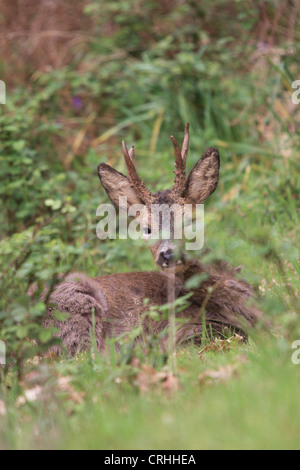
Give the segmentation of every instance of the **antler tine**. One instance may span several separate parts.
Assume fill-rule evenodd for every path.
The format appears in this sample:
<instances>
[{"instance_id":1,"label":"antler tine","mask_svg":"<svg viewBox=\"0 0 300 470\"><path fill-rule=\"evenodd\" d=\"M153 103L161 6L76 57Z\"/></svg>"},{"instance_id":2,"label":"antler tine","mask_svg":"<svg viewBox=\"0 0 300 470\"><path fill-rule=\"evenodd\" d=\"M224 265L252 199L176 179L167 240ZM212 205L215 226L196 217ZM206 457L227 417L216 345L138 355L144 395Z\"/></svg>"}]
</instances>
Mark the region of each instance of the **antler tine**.
<instances>
[{"instance_id":1,"label":"antler tine","mask_svg":"<svg viewBox=\"0 0 300 470\"><path fill-rule=\"evenodd\" d=\"M128 151L125 141L123 140L122 142L122 146L123 154L128 171L130 174L130 175L135 172L136 172L136 169L134 161L134 151L132 146L129 152Z\"/></svg>"},{"instance_id":2,"label":"antler tine","mask_svg":"<svg viewBox=\"0 0 300 470\"><path fill-rule=\"evenodd\" d=\"M134 146L132 146L129 150L129 156L133 164L135 165L134 160L135 153L134 150Z\"/></svg>"},{"instance_id":3,"label":"antler tine","mask_svg":"<svg viewBox=\"0 0 300 470\"><path fill-rule=\"evenodd\" d=\"M132 146L128 152L128 150L125 142L123 139L122 144L123 153L128 173L129 180L136 191L138 196L142 199L145 203L151 200L152 194L146 187L142 180L139 176L137 172L136 167L134 160L134 147Z\"/></svg>"},{"instance_id":4,"label":"antler tine","mask_svg":"<svg viewBox=\"0 0 300 470\"><path fill-rule=\"evenodd\" d=\"M182 158L180 148L178 142L176 140L172 134L171 139L173 143L175 156L175 164L181 166L182 162Z\"/></svg>"},{"instance_id":5,"label":"antler tine","mask_svg":"<svg viewBox=\"0 0 300 470\"><path fill-rule=\"evenodd\" d=\"M184 190L185 186L186 175L185 171L187 155L188 151L189 143L189 123L187 123L185 127L183 144L181 152L178 143L175 138L171 135L171 139L173 143L175 155L175 166L176 168L174 172L175 176L173 190L180 195L181 195Z\"/></svg>"}]
</instances>

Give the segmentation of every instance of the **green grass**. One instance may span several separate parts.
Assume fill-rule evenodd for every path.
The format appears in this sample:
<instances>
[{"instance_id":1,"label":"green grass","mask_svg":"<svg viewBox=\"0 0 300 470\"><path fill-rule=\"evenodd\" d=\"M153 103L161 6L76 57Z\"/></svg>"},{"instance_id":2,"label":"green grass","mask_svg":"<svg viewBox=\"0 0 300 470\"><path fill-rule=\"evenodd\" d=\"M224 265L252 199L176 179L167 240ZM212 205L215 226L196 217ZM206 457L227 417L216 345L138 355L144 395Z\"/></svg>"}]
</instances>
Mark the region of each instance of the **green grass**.
<instances>
[{"instance_id":1,"label":"green grass","mask_svg":"<svg viewBox=\"0 0 300 470\"><path fill-rule=\"evenodd\" d=\"M12 393L7 393L8 409L6 418L2 422L0 434L3 448L116 449L287 449L299 449L299 419L300 407L297 393L300 379L300 367L291 363L291 348L288 342L261 336L256 338L256 344L240 347L228 353L204 353L200 359L194 346L178 351L180 390L173 393L166 393L159 387L142 395L130 378L132 374L131 368L109 367L103 360L96 364L88 355L75 361L56 364L43 365L36 378L44 387L47 375L47 387L42 398L32 403L16 408L8 403ZM72 374L75 389L86 393L82 403L78 404L66 399L66 395L55 385L55 373ZM199 374L209 370L216 370L227 365L238 365L235 374L227 380L205 384L199 384Z\"/></svg>"}]
</instances>

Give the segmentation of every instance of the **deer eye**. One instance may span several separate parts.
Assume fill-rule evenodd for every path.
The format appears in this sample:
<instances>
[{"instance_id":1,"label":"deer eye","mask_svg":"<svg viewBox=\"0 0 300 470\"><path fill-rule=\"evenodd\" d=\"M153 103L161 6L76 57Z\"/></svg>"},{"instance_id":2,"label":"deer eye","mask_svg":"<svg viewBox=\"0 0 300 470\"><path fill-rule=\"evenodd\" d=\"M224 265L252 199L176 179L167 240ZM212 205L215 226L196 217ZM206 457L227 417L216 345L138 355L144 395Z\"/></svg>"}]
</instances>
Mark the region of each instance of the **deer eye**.
<instances>
[{"instance_id":1,"label":"deer eye","mask_svg":"<svg viewBox=\"0 0 300 470\"><path fill-rule=\"evenodd\" d=\"M147 235L151 235L151 228L149 227L145 227L144 230L144 234Z\"/></svg>"}]
</instances>

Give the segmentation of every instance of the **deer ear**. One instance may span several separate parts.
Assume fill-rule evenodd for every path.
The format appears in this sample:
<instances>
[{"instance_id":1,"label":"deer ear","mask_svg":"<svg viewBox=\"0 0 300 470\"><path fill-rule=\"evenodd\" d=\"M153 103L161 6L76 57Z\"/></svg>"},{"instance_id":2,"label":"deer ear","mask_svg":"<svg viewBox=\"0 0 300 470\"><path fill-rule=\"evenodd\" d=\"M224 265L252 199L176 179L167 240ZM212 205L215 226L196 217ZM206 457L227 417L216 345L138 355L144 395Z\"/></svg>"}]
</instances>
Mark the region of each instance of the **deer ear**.
<instances>
[{"instance_id":1,"label":"deer ear","mask_svg":"<svg viewBox=\"0 0 300 470\"><path fill-rule=\"evenodd\" d=\"M101 163L98 167L98 175L103 186L108 196L113 203L114 204L122 209L128 209L131 205L136 204L143 204L136 194L135 189L131 186L130 182L126 176L104 163ZM127 197L127 207L120 205L119 197Z\"/></svg>"},{"instance_id":2,"label":"deer ear","mask_svg":"<svg viewBox=\"0 0 300 470\"><path fill-rule=\"evenodd\" d=\"M218 186L220 162L219 153L216 148L209 148L198 162L190 173L188 177L183 195L185 199L195 204L200 204L210 196Z\"/></svg>"}]
</instances>

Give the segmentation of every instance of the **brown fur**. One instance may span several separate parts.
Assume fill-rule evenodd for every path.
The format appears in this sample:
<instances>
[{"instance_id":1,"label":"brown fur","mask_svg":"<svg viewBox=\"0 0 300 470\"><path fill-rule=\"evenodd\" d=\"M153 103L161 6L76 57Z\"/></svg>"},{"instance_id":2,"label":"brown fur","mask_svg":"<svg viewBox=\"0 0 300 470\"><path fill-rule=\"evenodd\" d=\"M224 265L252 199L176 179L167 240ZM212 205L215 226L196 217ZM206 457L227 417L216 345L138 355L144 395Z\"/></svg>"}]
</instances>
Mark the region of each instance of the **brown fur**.
<instances>
[{"instance_id":1,"label":"brown fur","mask_svg":"<svg viewBox=\"0 0 300 470\"><path fill-rule=\"evenodd\" d=\"M143 323L144 337L149 333L157 334L168 327L168 322L165 318L155 321L146 315L151 306L167 304L168 275L160 272L142 272L110 275L93 278L88 278L83 274L73 274L57 287L50 300L57 306L49 308L45 322L45 326L56 326L59 330L58 337L62 340L63 346L73 355L90 347L90 335L92 328L92 311L95 314L97 348L104 353L106 337L116 338L138 326L142 318ZM192 339L197 343L201 342L204 318L208 333L214 336L222 334L225 327L233 329L246 337L249 329L254 326L260 316L259 310L247 304L253 292L250 286L245 282L237 279L235 272L227 266L221 265L205 266L195 261L190 261L183 267L182 272L176 274L175 283L176 298L188 293L184 286L186 281L193 275L207 273L208 277L198 288L194 289L187 308L181 312L176 314L176 319L181 320L176 337L177 345ZM70 317L64 323L53 318L54 309L69 313ZM144 298L150 299L149 304L145 307ZM165 340L162 340L162 347L166 348ZM182 325L182 319L186 320Z\"/></svg>"}]
</instances>

